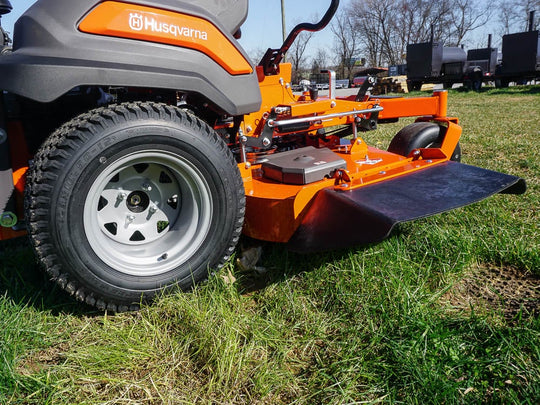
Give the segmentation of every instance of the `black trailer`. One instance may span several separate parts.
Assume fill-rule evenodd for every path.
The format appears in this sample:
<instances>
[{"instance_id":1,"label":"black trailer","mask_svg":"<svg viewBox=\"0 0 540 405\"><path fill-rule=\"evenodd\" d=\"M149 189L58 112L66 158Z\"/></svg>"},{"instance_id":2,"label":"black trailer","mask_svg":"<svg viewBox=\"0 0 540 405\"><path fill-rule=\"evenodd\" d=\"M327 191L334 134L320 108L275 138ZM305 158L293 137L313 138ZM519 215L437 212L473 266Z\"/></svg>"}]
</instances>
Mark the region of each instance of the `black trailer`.
<instances>
[{"instance_id":1,"label":"black trailer","mask_svg":"<svg viewBox=\"0 0 540 405\"><path fill-rule=\"evenodd\" d=\"M510 82L514 82L518 84L524 84L528 81L540 79L540 31L536 30L532 31L503 35L503 44L502 51L503 53L501 65L497 69L495 82L497 87L508 87Z\"/></svg>"},{"instance_id":2,"label":"black trailer","mask_svg":"<svg viewBox=\"0 0 540 405\"><path fill-rule=\"evenodd\" d=\"M498 49L491 47L491 35L489 35L487 48L482 48L472 49L467 52L467 60L464 69L462 83L463 81L464 86L470 89L479 90L484 82L490 81L494 80L498 63Z\"/></svg>"},{"instance_id":3,"label":"black trailer","mask_svg":"<svg viewBox=\"0 0 540 405\"><path fill-rule=\"evenodd\" d=\"M416 90L420 90L423 83L442 83L445 88L451 87L453 83L462 82L463 73L467 57L465 50L460 47L446 47L440 42L429 41L424 43L410 44L407 47L407 83L409 91Z\"/></svg>"},{"instance_id":4,"label":"black trailer","mask_svg":"<svg viewBox=\"0 0 540 405\"><path fill-rule=\"evenodd\" d=\"M420 90L422 83L442 83L445 88L450 88L455 83L462 83L468 88L479 90L484 81L494 80L498 59L498 49L491 47L491 34L488 40L488 46L484 48L473 49L466 52L462 47L446 47L437 42L430 42L415 44L409 44L407 48L407 82L409 90Z\"/></svg>"},{"instance_id":5,"label":"black trailer","mask_svg":"<svg viewBox=\"0 0 540 405\"><path fill-rule=\"evenodd\" d=\"M441 43L433 41L433 34L430 42L407 45L407 82L409 90L420 90L422 83L442 83L445 88L451 87L455 83L463 83L466 87L479 90L483 82L494 81L497 87L508 87L509 83L523 84L540 78L540 31L533 29L535 12L531 11L529 17L529 30L525 32L504 35L502 39L502 62L498 55L498 49L491 46L491 34L488 38L488 47L470 50L466 53L462 48L450 47L444 47Z\"/></svg>"}]
</instances>

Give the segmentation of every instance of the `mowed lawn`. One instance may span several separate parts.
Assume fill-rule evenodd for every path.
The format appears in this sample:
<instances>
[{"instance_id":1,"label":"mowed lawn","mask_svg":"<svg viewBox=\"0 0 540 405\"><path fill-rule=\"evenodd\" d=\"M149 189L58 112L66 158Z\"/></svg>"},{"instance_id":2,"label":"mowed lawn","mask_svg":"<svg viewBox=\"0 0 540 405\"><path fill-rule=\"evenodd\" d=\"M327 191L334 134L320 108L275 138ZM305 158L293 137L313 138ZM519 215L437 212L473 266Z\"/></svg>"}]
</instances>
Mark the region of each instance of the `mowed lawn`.
<instances>
[{"instance_id":1,"label":"mowed lawn","mask_svg":"<svg viewBox=\"0 0 540 405\"><path fill-rule=\"evenodd\" d=\"M539 86L484 90L479 93L450 90L449 109L465 129L461 141L464 163L521 176L527 180L528 190L524 195L497 195L479 203L444 214L403 225L386 241L370 246L311 255L292 254L279 245L266 244L257 270L241 272L233 261L193 292L168 295L137 313L104 314L75 302L46 280L34 263L31 251L21 239L0 244L0 404L349 404L372 403L540 403L540 320L540 90ZM394 134L411 119L363 135L370 144L386 148Z\"/></svg>"}]
</instances>

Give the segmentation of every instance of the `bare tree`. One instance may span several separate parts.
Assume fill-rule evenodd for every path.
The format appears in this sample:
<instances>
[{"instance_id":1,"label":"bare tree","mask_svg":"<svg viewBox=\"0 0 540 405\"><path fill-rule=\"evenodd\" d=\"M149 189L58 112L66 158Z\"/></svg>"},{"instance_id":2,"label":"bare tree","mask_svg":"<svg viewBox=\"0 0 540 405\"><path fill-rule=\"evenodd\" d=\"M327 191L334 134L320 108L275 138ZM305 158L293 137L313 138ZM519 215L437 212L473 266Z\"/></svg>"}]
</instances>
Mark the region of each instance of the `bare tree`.
<instances>
[{"instance_id":1,"label":"bare tree","mask_svg":"<svg viewBox=\"0 0 540 405\"><path fill-rule=\"evenodd\" d=\"M356 28L361 34L361 41L362 49L371 65L399 64L404 62L407 44L429 41L433 30L433 39L449 45L460 45L471 31L485 24L489 18L489 14L481 6L481 0L401 0L397 1L389 0L352 0L351 5L348 11L355 22Z\"/></svg>"},{"instance_id":2,"label":"bare tree","mask_svg":"<svg viewBox=\"0 0 540 405\"><path fill-rule=\"evenodd\" d=\"M448 45L460 46L461 45L466 35L472 31L485 25L490 20L492 8L487 4L469 0L453 0L451 27L452 27L452 41L454 42Z\"/></svg>"},{"instance_id":3,"label":"bare tree","mask_svg":"<svg viewBox=\"0 0 540 405\"><path fill-rule=\"evenodd\" d=\"M266 50L261 48L257 48L255 49L251 49L248 51L248 55L252 62L256 65L261 61L266 52Z\"/></svg>"},{"instance_id":4,"label":"bare tree","mask_svg":"<svg viewBox=\"0 0 540 405\"><path fill-rule=\"evenodd\" d=\"M327 50L323 48L318 48L316 54L313 56L312 61L312 69L311 69L313 74L319 74L322 69L326 69L328 65L329 58Z\"/></svg>"},{"instance_id":5,"label":"bare tree","mask_svg":"<svg viewBox=\"0 0 540 405\"><path fill-rule=\"evenodd\" d=\"M292 65L292 79L295 83L299 82L302 78L302 72L305 68L306 63L307 59L306 53L306 49L313 35L313 32L307 32L305 31L299 34L292 46L288 49L287 56L288 60Z\"/></svg>"},{"instance_id":6,"label":"bare tree","mask_svg":"<svg viewBox=\"0 0 540 405\"><path fill-rule=\"evenodd\" d=\"M335 44L334 48L337 60L339 77L352 79L352 69L353 69L359 48L360 41L359 40L361 34L357 29L354 19L348 9L345 9L335 16L331 28L334 35L334 40Z\"/></svg>"},{"instance_id":7,"label":"bare tree","mask_svg":"<svg viewBox=\"0 0 540 405\"><path fill-rule=\"evenodd\" d=\"M349 9L350 17L354 22L355 29L361 33L361 46L367 58L368 64L372 66L380 65L382 60L383 50L388 39L384 34L388 32L387 27L389 23L392 2L389 0L382 0L381 2L370 0L362 1L356 0L351 3L351 8Z\"/></svg>"},{"instance_id":8,"label":"bare tree","mask_svg":"<svg viewBox=\"0 0 540 405\"><path fill-rule=\"evenodd\" d=\"M502 35L528 30L529 14L530 11L536 11L535 20L533 23L533 30L540 28L540 0L502 0L497 3L498 14L497 12L499 27L499 33Z\"/></svg>"}]
</instances>

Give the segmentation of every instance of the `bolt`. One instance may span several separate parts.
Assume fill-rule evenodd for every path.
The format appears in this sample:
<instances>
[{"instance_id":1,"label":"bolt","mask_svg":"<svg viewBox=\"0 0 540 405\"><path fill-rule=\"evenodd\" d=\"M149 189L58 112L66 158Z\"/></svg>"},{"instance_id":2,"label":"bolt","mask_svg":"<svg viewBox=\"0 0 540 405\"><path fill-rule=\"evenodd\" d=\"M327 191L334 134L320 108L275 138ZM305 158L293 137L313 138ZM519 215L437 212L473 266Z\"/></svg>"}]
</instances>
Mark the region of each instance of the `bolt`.
<instances>
[{"instance_id":1,"label":"bolt","mask_svg":"<svg viewBox=\"0 0 540 405\"><path fill-rule=\"evenodd\" d=\"M158 210L156 206L155 205L151 205L149 208L149 212L152 214L154 214Z\"/></svg>"},{"instance_id":2,"label":"bolt","mask_svg":"<svg viewBox=\"0 0 540 405\"><path fill-rule=\"evenodd\" d=\"M17 223L18 221L17 217L14 213L10 212L6 212L1 215L0 222L0 226L8 228L14 227Z\"/></svg>"},{"instance_id":3,"label":"bolt","mask_svg":"<svg viewBox=\"0 0 540 405\"><path fill-rule=\"evenodd\" d=\"M118 194L117 199L121 201L125 200L127 198L127 194L123 192L122 192Z\"/></svg>"},{"instance_id":4,"label":"bolt","mask_svg":"<svg viewBox=\"0 0 540 405\"><path fill-rule=\"evenodd\" d=\"M147 183L145 183L142 185L142 189L145 191L151 191L152 189L151 185Z\"/></svg>"},{"instance_id":5,"label":"bolt","mask_svg":"<svg viewBox=\"0 0 540 405\"><path fill-rule=\"evenodd\" d=\"M130 223L134 221L135 220L135 216L133 215L128 215L126 219L128 224L129 223Z\"/></svg>"},{"instance_id":6,"label":"bolt","mask_svg":"<svg viewBox=\"0 0 540 405\"><path fill-rule=\"evenodd\" d=\"M263 138L263 141L262 142L263 146L268 147L271 143L271 141L267 138Z\"/></svg>"}]
</instances>

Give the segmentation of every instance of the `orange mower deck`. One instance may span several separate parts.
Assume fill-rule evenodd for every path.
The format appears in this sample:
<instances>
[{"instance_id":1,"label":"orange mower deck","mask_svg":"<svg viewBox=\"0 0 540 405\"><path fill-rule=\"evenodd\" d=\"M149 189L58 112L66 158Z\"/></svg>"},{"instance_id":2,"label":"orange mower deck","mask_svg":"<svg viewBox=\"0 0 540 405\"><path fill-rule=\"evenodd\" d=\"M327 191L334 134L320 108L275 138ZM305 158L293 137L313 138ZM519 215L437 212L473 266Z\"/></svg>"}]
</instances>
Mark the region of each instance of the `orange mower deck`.
<instances>
[{"instance_id":1,"label":"orange mower deck","mask_svg":"<svg viewBox=\"0 0 540 405\"><path fill-rule=\"evenodd\" d=\"M317 150L325 149L344 162L346 166L329 172L324 179L303 184L293 184L289 181L276 179L264 165L265 157L257 159L247 155L247 160L239 165L243 177L246 196L246 210L244 234L254 238L274 242L289 243L290 248L300 251L324 250L374 242L386 238L397 223L428 216L470 204L499 192L520 193L525 192L525 182L520 178L449 161L462 133L456 119L446 116L447 92L435 92L432 97L402 98L388 98L364 97L363 101L356 101L354 96L345 98L320 97L313 101L307 93L299 96L293 95L288 87L286 78L290 75L290 65L281 64L279 76L265 76L259 71L263 101L262 110L245 118L243 127L247 142L266 136L277 137L287 135L287 125L310 124L307 130L315 133L322 128L351 125L351 137L344 139L329 138L326 143L320 140L314 141L315 150L308 147L289 152L291 159L317 159ZM416 121L433 121L445 129L444 140L439 148L418 149L406 157L368 146L355 129L360 119L369 120L374 113L378 120L391 120L411 116L421 116ZM275 117L277 108L286 113L281 117ZM274 118L270 112L271 106L279 106L274 108ZM266 156L272 159L272 151Z\"/></svg>"}]
</instances>

